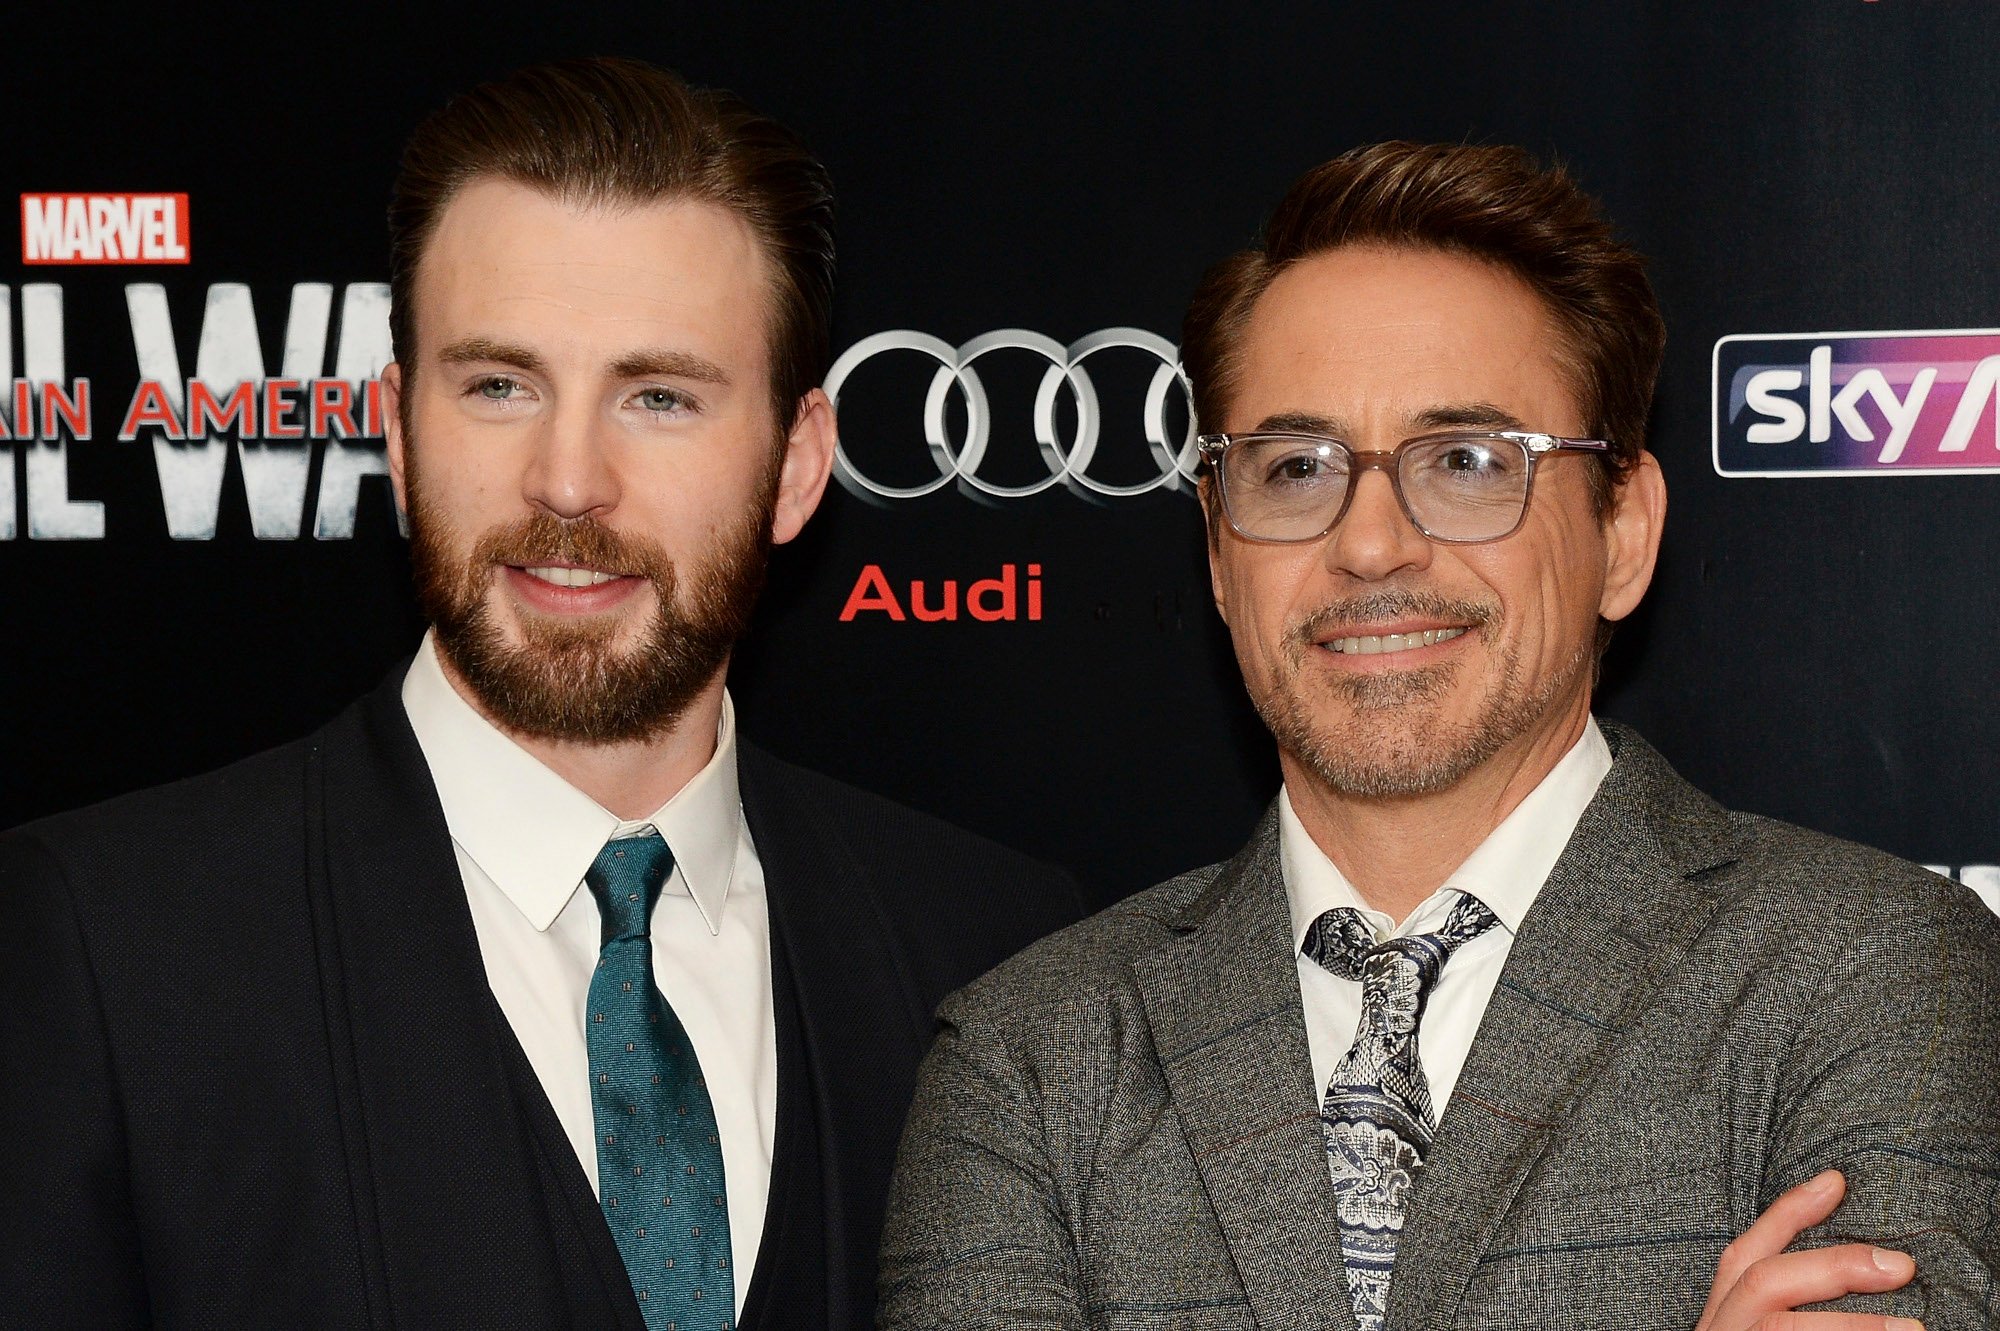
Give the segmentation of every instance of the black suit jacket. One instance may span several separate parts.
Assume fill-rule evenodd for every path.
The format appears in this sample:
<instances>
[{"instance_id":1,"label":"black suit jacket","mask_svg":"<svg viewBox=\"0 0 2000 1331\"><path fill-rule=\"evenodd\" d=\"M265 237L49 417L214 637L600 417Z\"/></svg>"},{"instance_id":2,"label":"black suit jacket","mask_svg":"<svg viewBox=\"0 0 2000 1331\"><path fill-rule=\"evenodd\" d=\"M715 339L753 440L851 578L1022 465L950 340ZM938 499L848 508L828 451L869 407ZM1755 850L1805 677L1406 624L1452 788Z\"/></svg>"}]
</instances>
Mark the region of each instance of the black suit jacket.
<instances>
[{"instance_id":1,"label":"black suit jacket","mask_svg":"<svg viewBox=\"0 0 2000 1331\"><path fill-rule=\"evenodd\" d=\"M399 696L400 673L313 736L202 777L29 825L0 838L0 1325L36 1327L643 1327L642 1319L586 1178L489 988L444 817ZM743 1327L865 1326L872 1314L874 1254L896 1140L940 997L1083 910L1074 883L1020 856L742 745L738 753L743 806L767 879L779 1037L778 1120L769 1215Z\"/></svg>"}]
</instances>

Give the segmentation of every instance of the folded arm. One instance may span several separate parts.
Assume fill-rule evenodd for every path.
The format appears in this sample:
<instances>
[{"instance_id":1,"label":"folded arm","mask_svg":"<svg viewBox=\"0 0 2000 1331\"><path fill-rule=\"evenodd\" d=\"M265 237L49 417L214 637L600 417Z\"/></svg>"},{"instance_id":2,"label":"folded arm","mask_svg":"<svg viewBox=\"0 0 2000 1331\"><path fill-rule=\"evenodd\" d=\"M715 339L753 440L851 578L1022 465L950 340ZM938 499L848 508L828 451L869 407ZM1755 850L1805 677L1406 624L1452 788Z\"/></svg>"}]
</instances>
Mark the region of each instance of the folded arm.
<instances>
[{"instance_id":1,"label":"folded arm","mask_svg":"<svg viewBox=\"0 0 2000 1331\"><path fill-rule=\"evenodd\" d=\"M1827 1300L1822 1308L1920 1318L1931 1331L1971 1331L1991 1327L2000 1292L2000 925L1964 890L1935 879L1911 893L1909 883L1856 896L1853 934L1808 995L1805 1023L1783 1070L1766 1178L1768 1197L1831 1167L1847 1176L1847 1196L1830 1219L1801 1235L1800 1246L1860 1243L1906 1252L1916 1260L1916 1277L1902 1290Z\"/></svg>"}]
</instances>

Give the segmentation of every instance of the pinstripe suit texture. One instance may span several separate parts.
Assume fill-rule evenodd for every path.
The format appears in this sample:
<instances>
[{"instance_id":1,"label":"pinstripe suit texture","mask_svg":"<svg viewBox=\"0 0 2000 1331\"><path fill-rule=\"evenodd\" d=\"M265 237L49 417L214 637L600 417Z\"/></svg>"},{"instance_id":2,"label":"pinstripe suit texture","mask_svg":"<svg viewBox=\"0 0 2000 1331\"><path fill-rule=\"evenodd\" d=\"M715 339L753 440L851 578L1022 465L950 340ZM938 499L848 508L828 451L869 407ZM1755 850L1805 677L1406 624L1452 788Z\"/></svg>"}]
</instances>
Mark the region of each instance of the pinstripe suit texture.
<instances>
[{"instance_id":1,"label":"pinstripe suit texture","mask_svg":"<svg viewBox=\"0 0 2000 1331\"><path fill-rule=\"evenodd\" d=\"M1848 1200L1803 1242L1872 1241L1913 1253L1919 1276L1906 1290L1834 1306L1922 1318L1931 1331L2000 1327L2000 923L1966 890L1881 853L1714 805L1631 731L1605 725L1616 761L1519 931L1409 1208L1388 1308L1395 1331L1623 1331L1694 1326L1721 1250L1781 1191L1831 1166L1848 1173ZM1233 861L1180 876L1044 941L947 1000L904 1136L885 1239L880 1326L891 1328L1249 1328L1347 1331L1353 1325L1298 991L1273 815Z\"/></svg>"}]
</instances>

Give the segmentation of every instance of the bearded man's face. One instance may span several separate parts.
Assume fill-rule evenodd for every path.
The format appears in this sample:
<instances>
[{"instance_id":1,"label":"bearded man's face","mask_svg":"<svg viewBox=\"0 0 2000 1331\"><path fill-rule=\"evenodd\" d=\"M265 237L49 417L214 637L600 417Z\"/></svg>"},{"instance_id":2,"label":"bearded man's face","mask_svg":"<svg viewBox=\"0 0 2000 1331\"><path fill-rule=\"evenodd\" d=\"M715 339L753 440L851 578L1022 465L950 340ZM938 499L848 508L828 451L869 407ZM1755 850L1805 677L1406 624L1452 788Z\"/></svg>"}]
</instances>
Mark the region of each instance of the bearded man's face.
<instances>
[{"instance_id":1,"label":"bearded man's face","mask_svg":"<svg viewBox=\"0 0 2000 1331\"><path fill-rule=\"evenodd\" d=\"M788 464L800 450L772 418L768 259L747 223L723 207L691 199L639 204L571 203L501 178L470 182L443 209L415 273L414 353L383 376L394 407L390 466L409 515L418 592L447 670L495 723L522 736L597 744L647 740L668 731L721 673L751 614L772 542L794 535L813 506L825 473Z\"/></svg>"},{"instance_id":2,"label":"bearded man's face","mask_svg":"<svg viewBox=\"0 0 2000 1331\"><path fill-rule=\"evenodd\" d=\"M671 729L727 661L731 647L747 628L768 558L770 502L750 511L690 568L680 568L655 540L622 534L588 517L565 522L540 513L466 539L425 492L420 468L412 478L410 517L412 556L420 605L436 631L438 650L487 715L507 730L531 737L599 744L647 740ZM641 611L579 614L573 605L538 614L534 602L561 596L578 601L627 581L644 582L646 591L617 597L646 603ZM529 585L510 598L503 587L522 580L549 583L555 596Z\"/></svg>"}]
</instances>

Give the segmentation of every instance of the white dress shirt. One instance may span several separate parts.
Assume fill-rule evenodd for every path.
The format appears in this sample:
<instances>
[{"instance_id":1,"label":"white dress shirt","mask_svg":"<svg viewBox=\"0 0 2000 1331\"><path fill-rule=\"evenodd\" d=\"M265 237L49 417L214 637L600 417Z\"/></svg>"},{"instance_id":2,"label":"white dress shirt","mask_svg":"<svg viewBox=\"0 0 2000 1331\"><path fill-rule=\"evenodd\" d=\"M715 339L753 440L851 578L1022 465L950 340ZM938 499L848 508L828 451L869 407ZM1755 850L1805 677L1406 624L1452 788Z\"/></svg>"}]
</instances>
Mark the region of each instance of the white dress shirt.
<instances>
[{"instance_id":1,"label":"white dress shirt","mask_svg":"<svg viewBox=\"0 0 2000 1331\"><path fill-rule=\"evenodd\" d=\"M725 693L714 756L673 798L643 821L623 821L562 779L480 715L445 678L428 633L403 683L402 699L442 803L491 989L525 1053L595 1189L597 1159L585 1030L588 989L600 950L600 914L583 877L607 839L654 829L665 839L676 864L651 920L652 959L657 983L691 1038L718 1119L739 1315L755 1263L766 1212L776 1118L776 1059L769 928L763 873L739 806L733 705Z\"/></svg>"},{"instance_id":2,"label":"white dress shirt","mask_svg":"<svg viewBox=\"0 0 2000 1331\"><path fill-rule=\"evenodd\" d=\"M1418 1031L1418 1049L1438 1119L1442 1118L1518 928L1611 765L1611 753L1593 718L1580 739L1554 768L1445 881L1400 924L1366 906L1342 873L1308 836L1284 791L1279 800L1280 859L1287 893L1315 1085L1322 1100L1333 1070L1352 1046L1361 1018L1361 983L1335 976L1303 954L1308 927L1327 909L1356 908L1381 940L1440 930L1461 893L1478 897L1497 917L1499 925L1460 946L1448 960L1430 996Z\"/></svg>"}]
</instances>

